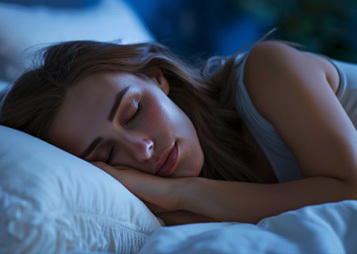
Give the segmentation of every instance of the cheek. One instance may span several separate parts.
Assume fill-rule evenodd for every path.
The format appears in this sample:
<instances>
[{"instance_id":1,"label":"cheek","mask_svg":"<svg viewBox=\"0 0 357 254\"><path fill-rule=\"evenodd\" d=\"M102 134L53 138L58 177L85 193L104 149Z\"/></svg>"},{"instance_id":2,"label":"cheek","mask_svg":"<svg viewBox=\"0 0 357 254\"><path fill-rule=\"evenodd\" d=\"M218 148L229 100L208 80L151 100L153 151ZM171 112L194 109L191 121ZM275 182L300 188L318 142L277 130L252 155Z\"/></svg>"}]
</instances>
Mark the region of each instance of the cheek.
<instances>
[{"instance_id":1,"label":"cheek","mask_svg":"<svg viewBox=\"0 0 357 254\"><path fill-rule=\"evenodd\" d=\"M173 105L168 104L152 103L148 109L148 114L146 114L146 120L151 123L150 126L157 130L170 130L174 129L177 124L179 119L177 115L173 106Z\"/></svg>"},{"instance_id":2,"label":"cheek","mask_svg":"<svg viewBox=\"0 0 357 254\"><path fill-rule=\"evenodd\" d=\"M159 107L156 105L152 104L147 106L148 107L142 109L143 112L140 124L139 125L142 132L144 133L156 143L159 141L160 144L161 142L166 140L168 136L172 136L171 135L172 128L170 123L164 111Z\"/></svg>"}]
</instances>

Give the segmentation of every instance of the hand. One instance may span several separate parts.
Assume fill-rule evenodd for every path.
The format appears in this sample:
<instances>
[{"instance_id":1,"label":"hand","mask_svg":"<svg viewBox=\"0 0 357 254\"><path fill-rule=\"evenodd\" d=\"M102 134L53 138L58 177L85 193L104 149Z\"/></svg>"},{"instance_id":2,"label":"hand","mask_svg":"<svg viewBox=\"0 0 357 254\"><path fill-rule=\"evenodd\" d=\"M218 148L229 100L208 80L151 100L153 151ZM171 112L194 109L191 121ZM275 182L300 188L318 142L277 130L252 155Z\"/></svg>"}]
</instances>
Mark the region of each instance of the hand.
<instances>
[{"instance_id":1,"label":"hand","mask_svg":"<svg viewBox=\"0 0 357 254\"><path fill-rule=\"evenodd\" d=\"M92 164L98 167L112 176L123 184L131 192L146 203L151 211L152 208L153 213L158 213L170 211L174 211L179 209L180 198L179 194L180 186L184 180L184 178L165 178L144 173L134 169L118 166L114 167L102 162L93 162Z\"/></svg>"},{"instance_id":2,"label":"hand","mask_svg":"<svg viewBox=\"0 0 357 254\"><path fill-rule=\"evenodd\" d=\"M91 163L104 171L119 181L126 187L130 190L130 187L135 183L136 177L142 177L149 176L149 175L128 167L118 166L112 166L104 162L98 161L97 162L93 162Z\"/></svg>"}]
</instances>

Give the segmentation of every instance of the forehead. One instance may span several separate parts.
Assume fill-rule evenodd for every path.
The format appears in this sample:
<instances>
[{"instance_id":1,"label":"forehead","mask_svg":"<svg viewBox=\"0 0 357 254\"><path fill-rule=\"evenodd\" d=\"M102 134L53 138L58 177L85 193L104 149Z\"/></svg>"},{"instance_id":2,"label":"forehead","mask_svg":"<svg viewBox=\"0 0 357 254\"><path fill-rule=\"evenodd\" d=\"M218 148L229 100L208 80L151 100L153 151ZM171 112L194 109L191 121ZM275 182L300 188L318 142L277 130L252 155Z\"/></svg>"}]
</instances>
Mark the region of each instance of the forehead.
<instances>
[{"instance_id":1,"label":"forehead","mask_svg":"<svg viewBox=\"0 0 357 254\"><path fill-rule=\"evenodd\" d=\"M66 101L79 99L80 98L94 98L100 95L105 93L112 92L121 88L124 79L128 79L129 74L113 73L97 73L99 74L94 74L84 78L78 82L74 85L68 88L65 99Z\"/></svg>"}]
</instances>

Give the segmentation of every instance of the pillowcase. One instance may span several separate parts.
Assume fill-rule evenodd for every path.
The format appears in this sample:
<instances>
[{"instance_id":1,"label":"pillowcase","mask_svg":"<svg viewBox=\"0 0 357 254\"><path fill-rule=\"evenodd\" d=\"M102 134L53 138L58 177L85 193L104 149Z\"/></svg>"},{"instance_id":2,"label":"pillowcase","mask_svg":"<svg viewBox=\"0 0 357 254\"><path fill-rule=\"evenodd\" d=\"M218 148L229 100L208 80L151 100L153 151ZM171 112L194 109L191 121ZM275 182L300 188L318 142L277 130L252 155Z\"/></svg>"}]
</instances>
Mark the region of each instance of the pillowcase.
<instances>
[{"instance_id":1,"label":"pillowcase","mask_svg":"<svg viewBox=\"0 0 357 254\"><path fill-rule=\"evenodd\" d=\"M25 6L0 3L0 79L9 81L13 81L25 70L31 65L31 60L33 53L42 47L47 46L51 43L72 40L90 40L107 41L122 40L122 43L133 43L147 41L153 41L153 37L134 10L123 0L101 0L99 4L84 8L74 9L63 9L48 8L41 6Z\"/></svg>"},{"instance_id":2,"label":"pillowcase","mask_svg":"<svg viewBox=\"0 0 357 254\"><path fill-rule=\"evenodd\" d=\"M59 253L98 251L96 252L137 253L147 239L160 225L158 220L139 199L132 194L120 183L103 171L89 163L32 136L0 125L0 253L26 253L30 252L41 253Z\"/></svg>"}]
</instances>

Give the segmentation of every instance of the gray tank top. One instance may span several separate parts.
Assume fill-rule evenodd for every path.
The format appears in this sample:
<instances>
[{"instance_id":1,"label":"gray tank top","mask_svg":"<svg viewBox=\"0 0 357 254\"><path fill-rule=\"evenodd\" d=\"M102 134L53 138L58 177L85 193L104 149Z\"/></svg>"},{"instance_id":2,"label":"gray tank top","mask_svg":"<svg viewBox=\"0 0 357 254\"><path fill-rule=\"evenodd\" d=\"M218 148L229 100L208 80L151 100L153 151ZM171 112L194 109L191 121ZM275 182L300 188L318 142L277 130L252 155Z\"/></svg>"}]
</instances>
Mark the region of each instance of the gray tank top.
<instances>
[{"instance_id":1,"label":"gray tank top","mask_svg":"<svg viewBox=\"0 0 357 254\"><path fill-rule=\"evenodd\" d=\"M236 96L236 108L253 136L260 146L265 154L271 165L279 182L284 182L302 179L302 174L295 157L277 133L273 125L261 116L254 106L244 86L243 79L244 68L248 53L245 53L238 56L235 61L236 73L238 82ZM356 128L357 122L357 64L352 64L334 60L330 60L336 67L340 76L340 84L339 89L336 95L348 115Z\"/></svg>"}]
</instances>

